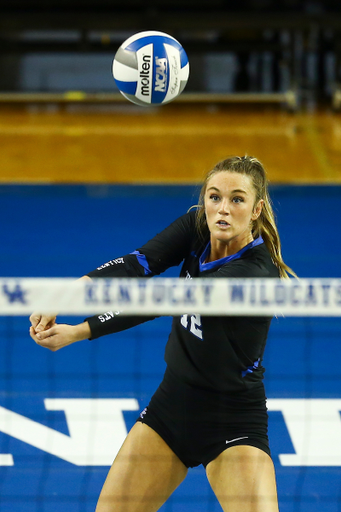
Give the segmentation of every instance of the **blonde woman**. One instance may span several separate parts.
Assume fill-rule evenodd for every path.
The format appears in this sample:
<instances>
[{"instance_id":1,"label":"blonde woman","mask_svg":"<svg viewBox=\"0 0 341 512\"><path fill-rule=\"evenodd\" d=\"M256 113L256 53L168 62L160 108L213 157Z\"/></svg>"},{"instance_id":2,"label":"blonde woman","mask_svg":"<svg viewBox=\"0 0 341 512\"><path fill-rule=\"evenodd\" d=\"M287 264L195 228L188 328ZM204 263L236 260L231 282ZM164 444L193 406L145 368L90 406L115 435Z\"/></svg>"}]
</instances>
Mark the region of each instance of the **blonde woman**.
<instances>
[{"instance_id":1,"label":"blonde woman","mask_svg":"<svg viewBox=\"0 0 341 512\"><path fill-rule=\"evenodd\" d=\"M203 317L193 314L174 318L165 354L167 367L163 380L127 437L109 472L97 504L97 512L156 512L184 479L189 468L202 464L206 469L207 478L224 512L278 512L274 467L271 459L267 433L268 420L264 387L262 360L271 319L255 317ZM266 174L260 162L254 157L231 157L219 163L208 173L201 191L198 208L185 214L142 247L130 254L114 260L89 273L87 277L152 277L183 261L180 278L206 278L285 277L292 272L282 260L280 242L268 194ZM76 326L56 324L54 318L32 314L31 336L40 345L55 350L74 342L87 338L93 339L131 327L152 318L103 315L95 316Z\"/></svg>"}]
</instances>

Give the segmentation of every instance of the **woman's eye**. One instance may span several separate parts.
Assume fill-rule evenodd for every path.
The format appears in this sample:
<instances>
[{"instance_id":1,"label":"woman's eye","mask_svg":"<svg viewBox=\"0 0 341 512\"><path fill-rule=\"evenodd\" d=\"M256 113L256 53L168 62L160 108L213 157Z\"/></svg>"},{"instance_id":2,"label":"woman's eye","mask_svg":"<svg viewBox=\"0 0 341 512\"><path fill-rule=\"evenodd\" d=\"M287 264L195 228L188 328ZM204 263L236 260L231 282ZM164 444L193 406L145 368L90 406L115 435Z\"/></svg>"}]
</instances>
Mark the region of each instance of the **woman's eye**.
<instances>
[{"instance_id":1,"label":"woman's eye","mask_svg":"<svg viewBox=\"0 0 341 512\"><path fill-rule=\"evenodd\" d=\"M238 203L240 203L244 201L245 200L241 197L234 197L233 200L233 202Z\"/></svg>"},{"instance_id":2,"label":"woman's eye","mask_svg":"<svg viewBox=\"0 0 341 512\"><path fill-rule=\"evenodd\" d=\"M210 196L210 200L211 199L215 202L217 202L219 200L219 196L215 194L211 194Z\"/></svg>"}]
</instances>

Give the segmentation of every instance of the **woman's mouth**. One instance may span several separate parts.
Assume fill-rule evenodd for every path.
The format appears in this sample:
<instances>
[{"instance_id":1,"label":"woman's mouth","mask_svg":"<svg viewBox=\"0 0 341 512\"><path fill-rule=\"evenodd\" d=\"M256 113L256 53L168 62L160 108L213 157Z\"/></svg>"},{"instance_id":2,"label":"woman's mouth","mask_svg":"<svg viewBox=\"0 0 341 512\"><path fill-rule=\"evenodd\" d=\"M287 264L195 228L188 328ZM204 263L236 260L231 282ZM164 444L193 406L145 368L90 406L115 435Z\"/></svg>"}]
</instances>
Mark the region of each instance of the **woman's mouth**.
<instances>
[{"instance_id":1,"label":"woman's mouth","mask_svg":"<svg viewBox=\"0 0 341 512\"><path fill-rule=\"evenodd\" d=\"M230 226L230 224L223 220L218 220L220 221L217 221L216 225L217 225L222 228L225 228Z\"/></svg>"}]
</instances>

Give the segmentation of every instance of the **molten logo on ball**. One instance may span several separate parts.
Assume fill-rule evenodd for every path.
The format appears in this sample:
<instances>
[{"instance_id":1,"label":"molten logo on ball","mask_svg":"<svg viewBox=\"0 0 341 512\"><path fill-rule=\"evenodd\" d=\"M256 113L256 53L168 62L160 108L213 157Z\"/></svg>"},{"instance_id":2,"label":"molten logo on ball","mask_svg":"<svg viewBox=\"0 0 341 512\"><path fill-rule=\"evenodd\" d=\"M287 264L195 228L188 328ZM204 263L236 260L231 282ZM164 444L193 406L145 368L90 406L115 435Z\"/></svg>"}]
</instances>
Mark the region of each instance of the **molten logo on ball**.
<instances>
[{"instance_id":1,"label":"molten logo on ball","mask_svg":"<svg viewBox=\"0 0 341 512\"><path fill-rule=\"evenodd\" d=\"M151 56L149 55L143 55L142 61L142 69L139 74L140 78L141 86L141 92L142 96L150 96L150 84L151 64L150 66Z\"/></svg>"},{"instance_id":2,"label":"molten logo on ball","mask_svg":"<svg viewBox=\"0 0 341 512\"><path fill-rule=\"evenodd\" d=\"M160 32L149 31L137 34L124 42L116 53L113 64L113 74L116 84L123 96L136 104L146 106L154 104L165 104L176 98L183 90L187 82L189 74L189 65L187 55L179 42L171 36Z\"/></svg>"}]
</instances>

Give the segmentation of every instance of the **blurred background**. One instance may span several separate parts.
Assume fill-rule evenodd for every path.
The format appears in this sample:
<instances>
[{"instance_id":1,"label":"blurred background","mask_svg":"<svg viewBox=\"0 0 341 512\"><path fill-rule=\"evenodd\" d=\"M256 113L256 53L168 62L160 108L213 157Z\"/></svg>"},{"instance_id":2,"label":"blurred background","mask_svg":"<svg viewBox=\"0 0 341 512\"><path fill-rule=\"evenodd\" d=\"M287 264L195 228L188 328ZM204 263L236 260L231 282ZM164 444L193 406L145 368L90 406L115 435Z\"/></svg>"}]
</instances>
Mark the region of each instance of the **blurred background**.
<instances>
[{"instance_id":1,"label":"blurred background","mask_svg":"<svg viewBox=\"0 0 341 512\"><path fill-rule=\"evenodd\" d=\"M254 155L263 162L267 170L286 263L302 277L340 277L341 243L339 220L341 201L341 3L335 0L209 0L118 1L101 0L0 0L0 195L1 275L23 277L78 277L109 260L134 250L196 203L202 176L218 161L230 155ZM163 353L170 326L170 318L159 319L126 332L93 342L85 342L52 354L35 345L28 335L28 318L2 316L0 323L0 512L92 512L109 465L81 466L39 448L39 424L49 428L53 439L56 431L70 436L65 410L47 410L43 400L134 399L142 410L161 379L164 370ZM339 370L341 319L274 319L266 355L266 387L269 400L321 400L333 411L332 428L321 429L326 455L320 465L284 465L280 455L297 453L292 427L280 406L270 413L270 441L276 468L281 512L341 512L341 378ZM110 68L116 51L125 39L142 30L160 30L180 40L190 59L190 77L185 91L176 101L161 107L142 108L126 101L116 88ZM220 510L208 485L202 468L195 468L162 511L213 512ZM138 412L123 410L125 428L130 429ZM23 426L13 431L3 419L4 412ZM306 425L307 432L320 431L319 417ZM166 275L177 275L180 269L171 269Z\"/></svg>"},{"instance_id":2,"label":"blurred background","mask_svg":"<svg viewBox=\"0 0 341 512\"><path fill-rule=\"evenodd\" d=\"M204 171L226 154L256 153L269 170L269 179L278 182L339 182L341 173L338 149L341 133L338 113L341 101L340 76L341 7L337 1L258 0L222 1L133 1L121 2L105 0L14 0L0 1L0 133L1 137L0 180L6 182L128 182L152 183L156 181L190 183L200 180ZM113 56L122 42L133 33L150 29L163 31L172 35L182 43L189 57L190 76L185 92L168 107L142 109L128 103L117 90L111 71Z\"/></svg>"}]
</instances>

